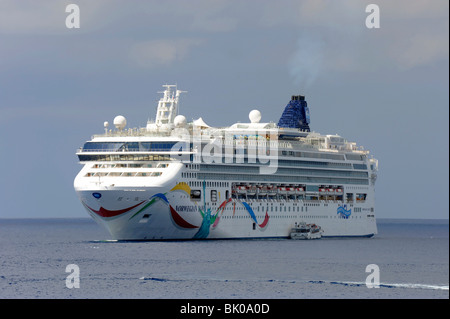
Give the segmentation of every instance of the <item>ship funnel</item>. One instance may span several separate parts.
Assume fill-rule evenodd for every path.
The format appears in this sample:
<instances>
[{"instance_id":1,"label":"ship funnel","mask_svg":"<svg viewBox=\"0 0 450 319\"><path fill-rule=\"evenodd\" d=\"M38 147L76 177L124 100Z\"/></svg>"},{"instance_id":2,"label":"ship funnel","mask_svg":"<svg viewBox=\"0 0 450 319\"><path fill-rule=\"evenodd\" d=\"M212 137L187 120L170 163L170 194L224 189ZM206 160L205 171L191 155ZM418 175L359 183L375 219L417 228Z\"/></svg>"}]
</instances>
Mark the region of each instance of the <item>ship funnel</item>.
<instances>
[{"instance_id":1,"label":"ship funnel","mask_svg":"<svg viewBox=\"0 0 450 319\"><path fill-rule=\"evenodd\" d=\"M281 128L296 128L305 131L310 132L309 122L310 124L310 118L309 109L305 100L305 96L299 95L295 95L291 97L291 101L287 104L281 117L277 125Z\"/></svg>"}]
</instances>

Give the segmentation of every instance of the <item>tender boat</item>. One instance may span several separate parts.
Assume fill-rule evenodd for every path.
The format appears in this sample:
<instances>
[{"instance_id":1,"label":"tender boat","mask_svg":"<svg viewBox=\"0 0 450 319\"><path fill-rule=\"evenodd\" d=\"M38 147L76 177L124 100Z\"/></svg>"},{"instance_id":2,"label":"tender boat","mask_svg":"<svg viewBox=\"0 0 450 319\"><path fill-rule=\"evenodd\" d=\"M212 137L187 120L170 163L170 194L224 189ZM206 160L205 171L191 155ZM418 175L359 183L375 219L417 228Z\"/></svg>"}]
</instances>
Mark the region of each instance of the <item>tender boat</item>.
<instances>
[{"instance_id":1,"label":"tender boat","mask_svg":"<svg viewBox=\"0 0 450 319\"><path fill-rule=\"evenodd\" d=\"M322 236L323 231L321 227L315 224L306 224L305 222L301 222L291 229L290 238L293 239L320 239Z\"/></svg>"}]
</instances>

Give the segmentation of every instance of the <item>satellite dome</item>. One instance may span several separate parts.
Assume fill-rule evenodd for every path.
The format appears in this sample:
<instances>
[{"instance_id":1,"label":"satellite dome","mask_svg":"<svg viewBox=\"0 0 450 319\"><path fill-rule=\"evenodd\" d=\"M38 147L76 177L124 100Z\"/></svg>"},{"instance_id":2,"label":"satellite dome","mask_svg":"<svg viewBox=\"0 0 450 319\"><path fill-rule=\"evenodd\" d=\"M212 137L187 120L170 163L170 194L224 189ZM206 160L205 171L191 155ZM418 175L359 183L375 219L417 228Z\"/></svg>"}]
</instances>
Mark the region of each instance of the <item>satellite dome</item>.
<instances>
[{"instance_id":1,"label":"satellite dome","mask_svg":"<svg viewBox=\"0 0 450 319\"><path fill-rule=\"evenodd\" d=\"M181 115L179 115L174 118L174 125L177 127L182 127L186 125L186 120L185 116Z\"/></svg>"},{"instance_id":2,"label":"satellite dome","mask_svg":"<svg viewBox=\"0 0 450 319\"><path fill-rule=\"evenodd\" d=\"M106 129L109 125L109 122L107 121L104 122L104 126Z\"/></svg>"},{"instance_id":3,"label":"satellite dome","mask_svg":"<svg viewBox=\"0 0 450 319\"><path fill-rule=\"evenodd\" d=\"M259 110L252 110L249 114L249 118L252 124L253 123L259 123L261 119L261 114Z\"/></svg>"},{"instance_id":4,"label":"satellite dome","mask_svg":"<svg viewBox=\"0 0 450 319\"><path fill-rule=\"evenodd\" d=\"M127 123L126 118L123 116L119 115L114 118L114 124L117 130L123 130Z\"/></svg>"}]
</instances>

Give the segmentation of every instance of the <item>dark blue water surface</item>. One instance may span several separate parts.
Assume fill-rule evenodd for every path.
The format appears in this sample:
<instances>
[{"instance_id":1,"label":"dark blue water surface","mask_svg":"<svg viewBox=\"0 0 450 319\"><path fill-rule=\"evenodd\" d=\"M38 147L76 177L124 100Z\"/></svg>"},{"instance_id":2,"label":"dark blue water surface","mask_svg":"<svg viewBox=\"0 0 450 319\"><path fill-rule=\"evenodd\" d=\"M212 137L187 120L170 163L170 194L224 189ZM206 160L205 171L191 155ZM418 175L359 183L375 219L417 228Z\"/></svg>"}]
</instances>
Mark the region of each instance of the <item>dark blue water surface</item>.
<instances>
[{"instance_id":1,"label":"dark blue water surface","mask_svg":"<svg viewBox=\"0 0 450 319\"><path fill-rule=\"evenodd\" d=\"M373 238L349 239L325 239L310 241L297 241L285 239L271 240L174 241L150 242L120 242L110 241L109 235L89 218L83 219L0 219L0 298L153 298L177 299L242 298L252 299L331 298L347 299L412 298L449 298L449 220L379 220L378 225L379 234ZM76 264L79 269L79 288L66 288L66 277L71 274L65 271L68 264ZM367 288L366 279L371 273L366 272L366 266L374 264L379 268L380 288Z\"/></svg>"}]
</instances>

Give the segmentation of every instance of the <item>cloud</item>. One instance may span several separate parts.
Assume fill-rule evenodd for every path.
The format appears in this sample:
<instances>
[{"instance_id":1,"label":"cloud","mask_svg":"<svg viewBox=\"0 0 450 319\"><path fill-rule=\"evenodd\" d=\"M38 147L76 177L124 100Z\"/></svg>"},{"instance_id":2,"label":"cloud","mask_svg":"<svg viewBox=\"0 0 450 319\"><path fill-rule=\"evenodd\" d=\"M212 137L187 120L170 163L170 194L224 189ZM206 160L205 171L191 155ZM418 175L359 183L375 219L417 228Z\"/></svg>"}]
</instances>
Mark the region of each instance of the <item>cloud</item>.
<instances>
[{"instance_id":1,"label":"cloud","mask_svg":"<svg viewBox=\"0 0 450 319\"><path fill-rule=\"evenodd\" d=\"M202 19L196 19L192 24L193 30L198 30L212 32L229 32L235 30L237 27L237 20L229 17L202 17Z\"/></svg>"},{"instance_id":2,"label":"cloud","mask_svg":"<svg viewBox=\"0 0 450 319\"><path fill-rule=\"evenodd\" d=\"M137 43L131 47L129 54L130 59L138 65L144 67L151 68L170 65L177 61L182 61L188 54L191 49L196 46L201 45L204 41L203 39L195 38L182 38L180 39L160 39Z\"/></svg>"},{"instance_id":3,"label":"cloud","mask_svg":"<svg viewBox=\"0 0 450 319\"><path fill-rule=\"evenodd\" d=\"M72 3L76 3L80 9L81 28L77 29L77 33L81 33L90 32L111 22L111 15L116 16L108 8L110 3L106 0L101 0L91 1L87 0L67 1L45 0L36 1L30 0L23 0L19 1L11 0L0 0L0 34L10 34L55 35L67 33L70 29L66 28L65 19L70 14L66 12L66 6ZM107 15L105 10L109 10Z\"/></svg>"},{"instance_id":4,"label":"cloud","mask_svg":"<svg viewBox=\"0 0 450 319\"><path fill-rule=\"evenodd\" d=\"M427 65L443 59L448 59L449 53L449 45L448 34L427 32L419 32L421 33L414 34L407 38L402 38L397 43L393 43L390 47L389 54L391 58L395 61L398 67L403 70L411 69L417 67Z\"/></svg>"},{"instance_id":5,"label":"cloud","mask_svg":"<svg viewBox=\"0 0 450 319\"><path fill-rule=\"evenodd\" d=\"M342 2L323 0L307 0L299 3L296 9L292 6L292 11L298 15L297 19L291 19L293 26L297 27L299 31L297 49L292 53L288 66L291 76L297 84L310 85L317 78L334 71L346 73L351 72L373 72L391 70L402 71L432 64L447 59L449 54L448 25L448 2L436 1L431 2L422 0L405 2L379 1L381 25L380 29L366 29L365 20L367 14L364 7L368 4L353 0Z\"/></svg>"},{"instance_id":6,"label":"cloud","mask_svg":"<svg viewBox=\"0 0 450 319\"><path fill-rule=\"evenodd\" d=\"M57 13L58 9L61 9L61 26L65 26L64 21L66 13L64 12L65 8L61 3L58 7L54 2L44 1L40 2L39 4L34 1L24 1L4 0L0 2L0 34L18 34L32 32L33 34L46 33L55 33L56 29L58 16Z\"/></svg>"},{"instance_id":7,"label":"cloud","mask_svg":"<svg viewBox=\"0 0 450 319\"><path fill-rule=\"evenodd\" d=\"M0 35L9 34L13 37L17 34L27 34L74 35L82 33L103 40L102 46L108 41L120 48L109 52L128 50L128 58L139 65L149 67L168 65L186 59L194 48L204 43L204 38L208 38L211 43L223 33L227 33L237 40L247 35L251 38L253 31L256 37L267 30L286 33L278 35L298 44L294 48L286 65L294 79L299 82L302 77L316 78L328 71L370 71L379 67L402 70L418 67L448 58L448 1L429 1L425 0L405 1L378 0L381 17L381 30L368 30L365 25L367 3L356 0L337 1L333 0L260 0L256 6L254 1L207 0L133 1L131 5L121 0L77 0L81 13L81 29L71 31L65 27L65 6L72 1L48 0L20 0L0 0ZM155 39L152 31L164 26L164 32L157 37L169 37L178 36L184 38L168 40ZM0 48L1 57L14 57L10 52L15 48ZM271 49L267 45L256 49L266 52ZM106 34L114 34L114 38L101 38ZM297 32L297 39L293 41L291 37Z\"/></svg>"},{"instance_id":8,"label":"cloud","mask_svg":"<svg viewBox=\"0 0 450 319\"><path fill-rule=\"evenodd\" d=\"M324 66L324 57L326 45L324 41L319 37L314 37L308 34L304 34L298 38L297 49L288 63L289 72L297 85L308 86L314 82L319 74L321 73Z\"/></svg>"}]
</instances>

